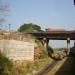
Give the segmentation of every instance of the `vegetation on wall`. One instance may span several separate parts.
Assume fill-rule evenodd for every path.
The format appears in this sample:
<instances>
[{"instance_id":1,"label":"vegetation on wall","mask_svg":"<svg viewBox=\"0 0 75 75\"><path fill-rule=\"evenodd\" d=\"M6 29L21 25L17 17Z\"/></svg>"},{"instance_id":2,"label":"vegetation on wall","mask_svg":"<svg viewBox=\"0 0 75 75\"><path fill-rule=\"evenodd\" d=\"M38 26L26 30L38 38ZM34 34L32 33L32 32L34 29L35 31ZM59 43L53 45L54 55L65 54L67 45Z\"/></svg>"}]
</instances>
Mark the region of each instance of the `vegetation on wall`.
<instances>
[{"instance_id":1,"label":"vegetation on wall","mask_svg":"<svg viewBox=\"0 0 75 75\"><path fill-rule=\"evenodd\" d=\"M41 52L40 53L40 58L43 58L47 56L47 51L42 43L43 42L37 39L35 39L35 41L38 46L39 47Z\"/></svg>"}]
</instances>

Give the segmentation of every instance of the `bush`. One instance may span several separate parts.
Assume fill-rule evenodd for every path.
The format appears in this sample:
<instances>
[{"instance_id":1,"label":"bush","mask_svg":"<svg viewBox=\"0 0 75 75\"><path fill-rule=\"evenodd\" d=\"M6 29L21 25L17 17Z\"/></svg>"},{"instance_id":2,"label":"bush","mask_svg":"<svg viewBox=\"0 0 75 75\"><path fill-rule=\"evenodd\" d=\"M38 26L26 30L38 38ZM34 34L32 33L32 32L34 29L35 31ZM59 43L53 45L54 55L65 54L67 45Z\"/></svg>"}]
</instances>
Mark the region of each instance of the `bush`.
<instances>
[{"instance_id":1,"label":"bush","mask_svg":"<svg viewBox=\"0 0 75 75\"><path fill-rule=\"evenodd\" d=\"M11 69L12 65L11 61L0 52L0 75L5 75L3 74L7 75L6 74L8 75L8 73Z\"/></svg>"},{"instance_id":2,"label":"bush","mask_svg":"<svg viewBox=\"0 0 75 75\"><path fill-rule=\"evenodd\" d=\"M48 56L51 57L53 56L54 52L53 48L49 47L47 48L48 54Z\"/></svg>"}]
</instances>

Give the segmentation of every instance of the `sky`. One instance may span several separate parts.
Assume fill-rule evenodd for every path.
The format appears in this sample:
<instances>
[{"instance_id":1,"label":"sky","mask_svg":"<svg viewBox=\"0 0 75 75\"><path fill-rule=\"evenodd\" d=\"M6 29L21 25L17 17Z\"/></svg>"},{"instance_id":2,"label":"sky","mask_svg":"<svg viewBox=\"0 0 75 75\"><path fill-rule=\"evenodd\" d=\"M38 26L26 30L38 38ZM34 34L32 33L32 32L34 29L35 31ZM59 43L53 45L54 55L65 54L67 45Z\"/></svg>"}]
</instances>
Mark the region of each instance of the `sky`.
<instances>
[{"instance_id":1,"label":"sky","mask_svg":"<svg viewBox=\"0 0 75 75\"><path fill-rule=\"evenodd\" d=\"M33 23L38 25L41 26L42 29L44 30L46 28L60 29L61 27L61 29L70 30L75 30L75 7L73 1L74 0L6 0L9 4L10 8L9 6L10 9L9 16L5 16L5 17L7 20L8 21L4 24L4 26L5 24L4 29L8 29L8 24L11 24L11 30L17 31L17 30L22 24L27 23ZM64 41L60 41L59 40L58 46L56 45L54 45L55 47L61 46L59 45L64 46L66 45L63 45L67 42ZM52 45L53 46L54 43L58 42L58 41L54 41L49 45ZM70 45L73 45L73 41L71 41L72 44Z\"/></svg>"}]
</instances>

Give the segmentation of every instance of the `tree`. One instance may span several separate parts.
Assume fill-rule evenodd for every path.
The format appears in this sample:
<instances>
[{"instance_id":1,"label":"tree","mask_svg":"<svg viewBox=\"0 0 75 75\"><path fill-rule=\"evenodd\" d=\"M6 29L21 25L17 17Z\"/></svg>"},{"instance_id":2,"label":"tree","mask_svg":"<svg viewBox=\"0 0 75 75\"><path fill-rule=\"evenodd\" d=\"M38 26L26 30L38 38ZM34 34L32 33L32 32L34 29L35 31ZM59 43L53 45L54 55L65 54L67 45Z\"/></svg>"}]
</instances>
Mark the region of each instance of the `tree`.
<instances>
[{"instance_id":1,"label":"tree","mask_svg":"<svg viewBox=\"0 0 75 75\"><path fill-rule=\"evenodd\" d=\"M2 26L1 25L6 22L5 16L8 16L9 8L8 1L7 4L5 0L0 0L0 27L2 31Z\"/></svg>"},{"instance_id":2,"label":"tree","mask_svg":"<svg viewBox=\"0 0 75 75\"><path fill-rule=\"evenodd\" d=\"M21 26L20 27L18 30L20 32L29 32L33 31L34 32L38 31L42 31L40 26L36 25L37 24L27 23L29 24L24 24Z\"/></svg>"}]
</instances>

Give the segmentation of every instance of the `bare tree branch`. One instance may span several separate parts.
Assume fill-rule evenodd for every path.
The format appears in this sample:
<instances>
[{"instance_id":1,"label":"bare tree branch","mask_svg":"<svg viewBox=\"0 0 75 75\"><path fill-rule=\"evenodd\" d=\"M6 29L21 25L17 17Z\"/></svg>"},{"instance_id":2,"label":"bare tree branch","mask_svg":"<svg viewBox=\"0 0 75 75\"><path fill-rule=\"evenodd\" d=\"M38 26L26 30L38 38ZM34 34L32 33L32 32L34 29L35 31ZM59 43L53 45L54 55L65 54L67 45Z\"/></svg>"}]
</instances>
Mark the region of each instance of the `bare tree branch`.
<instances>
[{"instance_id":1,"label":"bare tree branch","mask_svg":"<svg viewBox=\"0 0 75 75\"><path fill-rule=\"evenodd\" d=\"M0 23L2 23L6 22L5 18L0 18Z\"/></svg>"},{"instance_id":2,"label":"bare tree branch","mask_svg":"<svg viewBox=\"0 0 75 75\"><path fill-rule=\"evenodd\" d=\"M7 22L6 21L5 16L8 16L10 9L9 11L9 6L8 2L5 2L5 0L0 0L0 24Z\"/></svg>"},{"instance_id":3,"label":"bare tree branch","mask_svg":"<svg viewBox=\"0 0 75 75\"><path fill-rule=\"evenodd\" d=\"M9 6L7 4L3 4L1 5L0 6L0 12L8 12L9 10Z\"/></svg>"}]
</instances>

